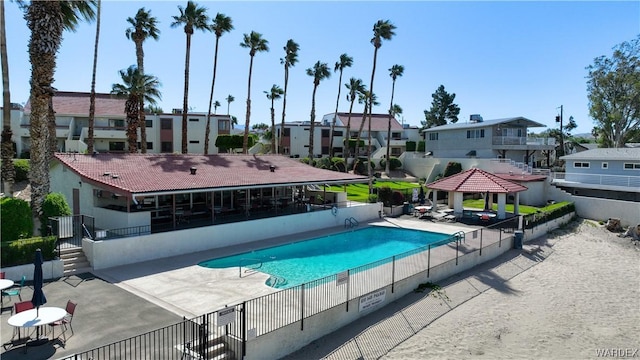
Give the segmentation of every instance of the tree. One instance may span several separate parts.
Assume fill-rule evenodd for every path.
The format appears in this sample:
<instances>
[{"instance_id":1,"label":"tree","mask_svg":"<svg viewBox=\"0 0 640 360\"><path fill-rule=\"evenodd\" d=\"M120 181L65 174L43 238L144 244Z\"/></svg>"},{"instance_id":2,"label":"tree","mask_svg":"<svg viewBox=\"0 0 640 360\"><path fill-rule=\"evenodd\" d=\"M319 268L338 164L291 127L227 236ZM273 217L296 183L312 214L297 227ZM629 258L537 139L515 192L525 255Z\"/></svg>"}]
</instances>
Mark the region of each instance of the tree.
<instances>
[{"instance_id":1,"label":"tree","mask_svg":"<svg viewBox=\"0 0 640 360\"><path fill-rule=\"evenodd\" d=\"M347 166L350 155L350 147L349 142L350 138L351 126L351 117L355 100L359 97L357 96L366 90L361 79L357 79L352 77L349 81L345 86L350 91L347 95L347 100L350 101L350 105L347 123L345 137L345 160ZM345 172L347 172L348 166L345 167Z\"/></svg>"},{"instance_id":2,"label":"tree","mask_svg":"<svg viewBox=\"0 0 640 360\"><path fill-rule=\"evenodd\" d=\"M113 84L111 92L115 96L127 99L125 103L125 109L127 125L126 132L129 153L137 153L137 130L139 118L139 110L140 98L143 97L148 104L154 105L161 96L159 89L160 84L158 80L155 76L144 74L139 71L134 64L127 69L119 72L122 79L122 84Z\"/></svg>"},{"instance_id":3,"label":"tree","mask_svg":"<svg viewBox=\"0 0 640 360\"><path fill-rule=\"evenodd\" d=\"M340 57L339 61L335 63L334 72L340 71L338 86L338 91L335 110L331 127L330 131L329 152L329 158L334 156L333 150L334 138L334 130L336 122L339 105L340 96L342 83L342 77L344 68L353 66L353 58L344 53Z\"/></svg>"},{"instance_id":4,"label":"tree","mask_svg":"<svg viewBox=\"0 0 640 360\"><path fill-rule=\"evenodd\" d=\"M445 91L444 85L440 85L432 95L433 101L432 99L431 110L424 110L425 117L425 121L422 121L423 129L447 124L447 120L451 123L457 123L460 110L458 105L454 103L456 93L450 94Z\"/></svg>"},{"instance_id":5,"label":"tree","mask_svg":"<svg viewBox=\"0 0 640 360\"><path fill-rule=\"evenodd\" d=\"M388 174L390 170L390 152L391 130L391 125L392 119L394 119L396 114L394 113L394 103L395 83L397 78L403 76L404 66L395 64L389 69L392 80L392 89L390 106L389 113L388 125L387 140L386 153L385 172ZM402 110L399 106L395 110L400 109L401 114Z\"/></svg>"},{"instance_id":6,"label":"tree","mask_svg":"<svg viewBox=\"0 0 640 360\"><path fill-rule=\"evenodd\" d=\"M227 115L229 115L229 113L230 103L234 101L236 99L230 94L229 94L226 99L226 100L228 104L227 111Z\"/></svg>"},{"instance_id":7,"label":"tree","mask_svg":"<svg viewBox=\"0 0 640 360\"><path fill-rule=\"evenodd\" d=\"M283 105L281 125L281 132L279 137L278 144L279 149L282 149L282 145L283 133L285 126L286 100L288 88L289 72L289 68L294 66L298 61L298 56L299 46L293 39L289 39L283 49L285 50L285 57L280 59L281 64L284 65L284 82Z\"/></svg>"},{"instance_id":8,"label":"tree","mask_svg":"<svg viewBox=\"0 0 640 360\"><path fill-rule=\"evenodd\" d=\"M360 152L359 145L360 147L361 138L365 123L367 122L367 117L368 113L372 107L372 105L379 105L376 94L372 94L364 87L363 91L358 95L358 101L360 104L364 104L364 107L361 121L357 136L357 139L355 147L355 157L357 158ZM358 162L354 161L354 169Z\"/></svg>"},{"instance_id":9,"label":"tree","mask_svg":"<svg viewBox=\"0 0 640 360\"><path fill-rule=\"evenodd\" d=\"M1 138L1 177L4 182L5 188L5 194L9 197L13 196L12 186L15 181L15 171L13 161L15 155L12 138L11 121L10 80L9 80L8 59L6 41L6 31L4 7L4 1L0 1L0 54L2 70L3 96L3 128Z\"/></svg>"},{"instance_id":10,"label":"tree","mask_svg":"<svg viewBox=\"0 0 640 360\"><path fill-rule=\"evenodd\" d=\"M101 11L101 0L97 0L97 12L96 31L96 35L94 43L94 48L93 65L91 87L90 97L89 120L87 146L87 150L91 155L94 151L94 134L95 112L95 99L96 95L95 90L95 83L97 67L98 50L100 29Z\"/></svg>"},{"instance_id":11,"label":"tree","mask_svg":"<svg viewBox=\"0 0 640 360\"><path fill-rule=\"evenodd\" d=\"M125 30L126 37L134 42L136 51L137 67L139 72L144 74L144 59L143 42L150 38L158 41L160 31L157 27L157 18L151 16L151 11L146 11L144 7L138 10L134 18L128 17L127 21L131 26ZM140 129L141 145L141 153L147 153L146 128L146 115L145 110L144 97L141 97L139 107L139 118L138 125Z\"/></svg>"},{"instance_id":12,"label":"tree","mask_svg":"<svg viewBox=\"0 0 640 360\"><path fill-rule=\"evenodd\" d=\"M238 120L236 116L231 116L231 128L233 129L238 124Z\"/></svg>"},{"instance_id":13,"label":"tree","mask_svg":"<svg viewBox=\"0 0 640 360\"><path fill-rule=\"evenodd\" d=\"M396 29L395 25L391 24L389 20L378 20L373 27L374 36L370 41L374 48L373 64L369 91L373 96L374 92L374 79L376 68L378 50L382 45L382 40L390 40L395 34L394 30ZM371 107L372 103L370 100L369 105L368 139L369 140L368 147L368 163L371 163L371 154L372 150L371 137L371 117L372 111ZM373 186L370 166L368 172L369 178L369 194L373 193Z\"/></svg>"},{"instance_id":14,"label":"tree","mask_svg":"<svg viewBox=\"0 0 640 360\"><path fill-rule=\"evenodd\" d=\"M269 50L268 41L262 37L262 34L253 31L249 34L244 34L243 42L239 45L245 48L249 48L250 61L249 68L248 85L246 106L247 104L243 146L243 153L248 154L248 140L250 120L251 110L251 84L252 70L254 57L257 52L265 52Z\"/></svg>"},{"instance_id":15,"label":"tree","mask_svg":"<svg viewBox=\"0 0 640 360\"><path fill-rule=\"evenodd\" d=\"M331 74L327 63L322 63L319 61L317 61L312 68L306 69L306 74L314 78L313 79L314 88L313 88L310 118L309 152L309 156L310 162L314 157L313 149L314 147L314 141L315 119L315 99L317 88L322 80L329 78Z\"/></svg>"},{"instance_id":16,"label":"tree","mask_svg":"<svg viewBox=\"0 0 640 360\"><path fill-rule=\"evenodd\" d=\"M275 84L273 84L272 88L268 91L264 91L268 99L271 100L271 134L272 132L271 141L271 153L275 153L276 149L275 136L272 135L275 134L275 113L274 104L275 100L279 99L284 92L282 88Z\"/></svg>"},{"instance_id":17,"label":"tree","mask_svg":"<svg viewBox=\"0 0 640 360\"><path fill-rule=\"evenodd\" d=\"M231 18L221 13L217 13L210 28L214 33L216 37L214 55L213 73L209 103L209 108L207 114L204 147L204 155L208 154L210 130L210 122L211 110L214 94L214 89L216 77L219 40L222 35L234 29ZM220 105L219 101L215 101L215 112Z\"/></svg>"},{"instance_id":18,"label":"tree","mask_svg":"<svg viewBox=\"0 0 640 360\"><path fill-rule=\"evenodd\" d=\"M160 107L156 105L149 105L144 107L146 108L144 109L145 113L150 114L159 114L163 113L163 109Z\"/></svg>"},{"instance_id":19,"label":"tree","mask_svg":"<svg viewBox=\"0 0 640 360\"><path fill-rule=\"evenodd\" d=\"M42 214L42 205L50 189L49 174L49 162L50 156L49 138L56 135L51 134L48 125L49 109L55 90L53 85L57 54L61 44L63 30L75 31L80 19L89 21L95 19L95 1L32 1L29 5L25 5L25 17L27 25L31 32L28 48L31 67L31 78L30 103L31 107L30 124L31 149L29 178L31 187L31 198L32 216L34 220L34 236L40 227L40 218Z\"/></svg>"},{"instance_id":20,"label":"tree","mask_svg":"<svg viewBox=\"0 0 640 360\"><path fill-rule=\"evenodd\" d=\"M213 105L214 109L214 114L217 113L217 108L221 106L221 104L218 100L214 101Z\"/></svg>"},{"instance_id":21,"label":"tree","mask_svg":"<svg viewBox=\"0 0 640 360\"><path fill-rule=\"evenodd\" d=\"M613 55L610 59L603 55L595 59L593 64L587 67L588 73L587 87L589 103L589 112L598 129L599 141L606 147L622 147L640 132L640 35L633 40L619 44L613 48Z\"/></svg>"},{"instance_id":22,"label":"tree","mask_svg":"<svg viewBox=\"0 0 640 360\"><path fill-rule=\"evenodd\" d=\"M174 22L170 25L173 28L183 25L186 36L185 75L182 120L182 153L185 154L188 152L187 129L188 124L187 119L188 110L189 70L191 43L191 37L195 30L207 31L211 30L208 24L209 19L206 13L206 8L200 7L192 1L188 1L186 8L179 6L180 16L173 16Z\"/></svg>"}]
</instances>

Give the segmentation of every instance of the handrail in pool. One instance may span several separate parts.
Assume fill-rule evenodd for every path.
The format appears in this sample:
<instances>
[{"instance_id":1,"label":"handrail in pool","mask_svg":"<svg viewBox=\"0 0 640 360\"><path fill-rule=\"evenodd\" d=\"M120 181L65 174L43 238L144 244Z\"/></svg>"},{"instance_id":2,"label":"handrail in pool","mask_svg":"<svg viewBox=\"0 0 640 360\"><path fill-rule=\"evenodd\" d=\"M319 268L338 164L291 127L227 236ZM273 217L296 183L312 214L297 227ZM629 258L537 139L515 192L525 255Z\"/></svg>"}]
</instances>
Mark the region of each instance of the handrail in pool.
<instances>
[{"instance_id":1,"label":"handrail in pool","mask_svg":"<svg viewBox=\"0 0 640 360\"><path fill-rule=\"evenodd\" d=\"M356 227L360 224L359 223L354 217L349 217L351 218L345 218L345 228L349 227L350 228Z\"/></svg>"},{"instance_id":2,"label":"handrail in pool","mask_svg":"<svg viewBox=\"0 0 640 360\"><path fill-rule=\"evenodd\" d=\"M239 275L240 279L242 276L242 272L243 262L246 261L259 262L259 265L256 267L248 267L245 271L245 272L254 271L262 267L263 264L261 259L249 258L241 258L239 264Z\"/></svg>"}]
</instances>

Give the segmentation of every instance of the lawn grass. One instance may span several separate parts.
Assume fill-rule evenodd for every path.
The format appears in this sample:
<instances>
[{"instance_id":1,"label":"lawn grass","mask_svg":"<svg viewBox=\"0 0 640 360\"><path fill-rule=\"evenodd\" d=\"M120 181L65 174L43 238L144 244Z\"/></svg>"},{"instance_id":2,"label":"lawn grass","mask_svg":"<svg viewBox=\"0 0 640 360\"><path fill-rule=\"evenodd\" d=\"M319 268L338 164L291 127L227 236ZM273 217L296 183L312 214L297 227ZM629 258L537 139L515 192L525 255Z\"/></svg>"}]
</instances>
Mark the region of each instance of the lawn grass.
<instances>
[{"instance_id":1,"label":"lawn grass","mask_svg":"<svg viewBox=\"0 0 640 360\"><path fill-rule=\"evenodd\" d=\"M519 214L524 215L531 214L541 212L550 212L555 209L565 206L569 203L567 202L560 202L552 204L542 207L537 207L522 205L519 206ZM469 199L463 201L463 207L467 208L484 209L484 199ZM514 204L505 204L505 211L513 213L514 209ZM493 203L492 210L497 211L497 204Z\"/></svg>"},{"instance_id":2,"label":"lawn grass","mask_svg":"<svg viewBox=\"0 0 640 360\"><path fill-rule=\"evenodd\" d=\"M347 198L349 201L368 202L369 192L368 184L350 184L346 186ZM378 180L373 184L374 188L379 188L383 186L387 186L393 190L398 190L404 193L415 188L419 188L420 184L416 183L397 181L385 181ZM345 191L345 186L331 186L326 189L329 191Z\"/></svg>"}]
</instances>

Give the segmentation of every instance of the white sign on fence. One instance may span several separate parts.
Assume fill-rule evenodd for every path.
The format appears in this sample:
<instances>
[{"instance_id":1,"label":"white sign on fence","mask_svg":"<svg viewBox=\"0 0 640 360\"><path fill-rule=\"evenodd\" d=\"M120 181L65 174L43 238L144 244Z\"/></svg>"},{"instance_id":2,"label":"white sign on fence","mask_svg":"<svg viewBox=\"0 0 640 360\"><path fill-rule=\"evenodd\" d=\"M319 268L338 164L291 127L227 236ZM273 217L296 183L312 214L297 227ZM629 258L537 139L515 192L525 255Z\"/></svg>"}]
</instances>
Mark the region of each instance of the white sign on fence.
<instances>
[{"instance_id":1,"label":"white sign on fence","mask_svg":"<svg viewBox=\"0 0 640 360\"><path fill-rule=\"evenodd\" d=\"M225 326L235 321L235 307L227 307L223 309L222 309L217 312L217 325L220 326Z\"/></svg>"},{"instance_id":2,"label":"white sign on fence","mask_svg":"<svg viewBox=\"0 0 640 360\"><path fill-rule=\"evenodd\" d=\"M339 286L347 283L348 281L349 274L348 271L344 271L337 274L336 282L336 286Z\"/></svg>"},{"instance_id":3,"label":"white sign on fence","mask_svg":"<svg viewBox=\"0 0 640 360\"><path fill-rule=\"evenodd\" d=\"M359 311L361 312L372 308L384 302L386 294L386 289L382 289L365 295L360 298L359 303Z\"/></svg>"}]
</instances>

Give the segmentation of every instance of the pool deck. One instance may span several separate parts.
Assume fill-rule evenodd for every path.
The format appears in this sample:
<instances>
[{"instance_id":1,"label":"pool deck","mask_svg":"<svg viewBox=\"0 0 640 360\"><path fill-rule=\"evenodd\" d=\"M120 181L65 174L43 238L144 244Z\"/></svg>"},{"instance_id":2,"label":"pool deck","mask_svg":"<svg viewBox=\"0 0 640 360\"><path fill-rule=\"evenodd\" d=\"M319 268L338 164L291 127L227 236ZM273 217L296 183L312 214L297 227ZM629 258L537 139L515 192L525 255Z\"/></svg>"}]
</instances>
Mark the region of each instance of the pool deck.
<instances>
[{"instance_id":1,"label":"pool deck","mask_svg":"<svg viewBox=\"0 0 640 360\"><path fill-rule=\"evenodd\" d=\"M268 275L260 273L240 274L240 268L218 269L209 269L196 265L202 261L241 253L345 231L343 227L334 228L293 235L179 256L111 268L93 272L99 277L175 314L189 318L215 311L224 307L278 291L265 285ZM386 218L369 222L360 226L389 226L425 230L450 234L460 231L468 231L479 228L458 223L445 223L424 221L416 218L403 216L398 218Z\"/></svg>"}]
</instances>

